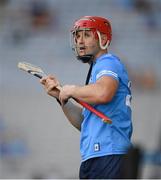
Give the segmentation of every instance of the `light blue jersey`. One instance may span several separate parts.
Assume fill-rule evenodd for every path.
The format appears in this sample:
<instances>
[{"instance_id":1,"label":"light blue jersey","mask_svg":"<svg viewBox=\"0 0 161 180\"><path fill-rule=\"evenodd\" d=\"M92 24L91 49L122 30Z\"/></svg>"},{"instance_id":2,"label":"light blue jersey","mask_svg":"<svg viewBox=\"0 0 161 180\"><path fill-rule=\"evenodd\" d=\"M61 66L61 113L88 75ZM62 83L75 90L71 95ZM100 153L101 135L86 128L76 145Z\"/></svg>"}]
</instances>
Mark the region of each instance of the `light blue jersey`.
<instances>
[{"instance_id":1,"label":"light blue jersey","mask_svg":"<svg viewBox=\"0 0 161 180\"><path fill-rule=\"evenodd\" d=\"M111 102L104 104L97 105L93 105L93 107L102 112L106 115L112 120L112 124L107 124L101 121L101 119L86 109L84 108L82 113L84 117L81 127L81 133L80 148L82 159L82 161L95 157L114 154L124 154L127 152L127 148L132 145L130 140L132 133L131 110L130 104L131 98L130 82L128 76L127 72L124 66L116 56L109 54L104 54L95 61L97 62L94 63L89 83L94 83L103 76L110 76L119 82L118 89L116 93Z\"/></svg>"}]
</instances>

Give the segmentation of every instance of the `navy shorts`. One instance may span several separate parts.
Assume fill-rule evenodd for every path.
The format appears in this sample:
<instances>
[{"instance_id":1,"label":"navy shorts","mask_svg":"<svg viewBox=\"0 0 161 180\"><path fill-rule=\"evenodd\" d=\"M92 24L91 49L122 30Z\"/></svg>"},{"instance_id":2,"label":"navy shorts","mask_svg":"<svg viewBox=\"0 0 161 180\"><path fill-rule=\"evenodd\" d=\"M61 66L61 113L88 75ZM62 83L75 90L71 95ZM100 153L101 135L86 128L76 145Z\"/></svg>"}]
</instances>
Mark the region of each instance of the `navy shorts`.
<instances>
[{"instance_id":1,"label":"navy shorts","mask_svg":"<svg viewBox=\"0 0 161 180\"><path fill-rule=\"evenodd\" d=\"M89 159L81 163L79 174L79 178L82 179L121 179L122 177L121 167L123 162L124 156L125 155L108 155L106 156L98 157Z\"/></svg>"}]
</instances>

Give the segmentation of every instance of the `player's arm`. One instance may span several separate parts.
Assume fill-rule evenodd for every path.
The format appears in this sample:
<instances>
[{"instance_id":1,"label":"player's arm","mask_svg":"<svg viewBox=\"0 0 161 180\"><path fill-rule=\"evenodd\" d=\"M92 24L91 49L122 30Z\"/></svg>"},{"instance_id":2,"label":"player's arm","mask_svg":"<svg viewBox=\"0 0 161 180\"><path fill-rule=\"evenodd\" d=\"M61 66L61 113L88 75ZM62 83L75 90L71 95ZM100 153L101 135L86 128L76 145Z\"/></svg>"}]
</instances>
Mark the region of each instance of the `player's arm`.
<instances>
[{"instance_id":1,"label":"player's arm","mask_svg":"<svg viewBox=\"0 0 161 180\"><path fill-rule=\"evenodd\" d=\"M90 104L103 104L111 101L115 94L117 90L118 86L118 81L113 78L114 77L106 76L102 76L97 80L95 84L91 84L84 86L78 86L70 85L64 86L60 92L59 97L60 100L63 104L68 98L73 97L79 99L86 102Z\"/></svg>"},{"instance_id":2,"label":"player's arm","mask_svg":"<svg viewBox=\"0 0 161 180\"><path fill-rule=\"evenodd\" d=\"M61 106L64 113L67 118L72 125L79 130L81 129L81 125L82 121L83 118L81 113L82 111L82 107L81 107L77 104L73 102L71 100L69 101L63 106ZM49 75L50 76L45 77L40 80L40 83L44 85L45 90L47 93L49 95L57 99L59 98L59 95L60 91L55 87L60 86L60 85L59 81L53 76Z\"/></svg>"},{"instance_id":3,"label":"player's arm","mask_svg":"<svg viewBox=\"0 0 161 180\"><path fill-rule=\"evenodd\" d=\"M82 107L81 107L77 104L70 100L65 104L66 105L61 106L64 113L67 118L72 125L80 131L81 129L81 124L83 120L82 109Z\"/></svg>"}]
</instances>

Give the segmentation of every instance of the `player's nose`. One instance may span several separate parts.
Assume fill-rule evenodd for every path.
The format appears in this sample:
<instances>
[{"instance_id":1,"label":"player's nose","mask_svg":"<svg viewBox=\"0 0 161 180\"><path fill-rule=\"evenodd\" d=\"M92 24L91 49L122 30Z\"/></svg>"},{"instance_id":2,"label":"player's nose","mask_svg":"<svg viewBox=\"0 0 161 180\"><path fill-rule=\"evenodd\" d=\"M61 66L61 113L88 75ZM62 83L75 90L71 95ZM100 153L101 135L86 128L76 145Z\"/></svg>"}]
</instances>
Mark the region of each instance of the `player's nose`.
<instances>
[{"instance_id":1,"label":"player's nose","mask_svg":"<svg viewBox=\"0 0 161 180\"><path fill-rule=\"evenodd\" d=\"M81 35L80 36L78 40L78 43L81 44L85 43L84 42L84 39L83 34Z\"/></svg>"}]
</instances>

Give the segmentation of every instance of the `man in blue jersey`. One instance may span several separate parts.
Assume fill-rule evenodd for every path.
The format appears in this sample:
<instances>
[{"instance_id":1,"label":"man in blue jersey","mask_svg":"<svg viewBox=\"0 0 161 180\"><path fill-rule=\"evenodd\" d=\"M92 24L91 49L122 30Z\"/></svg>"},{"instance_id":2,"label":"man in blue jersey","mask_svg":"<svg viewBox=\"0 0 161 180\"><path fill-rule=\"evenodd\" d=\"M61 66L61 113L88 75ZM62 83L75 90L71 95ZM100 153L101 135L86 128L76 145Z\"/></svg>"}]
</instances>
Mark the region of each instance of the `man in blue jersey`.
<instances>
[{"instance_id":1,"label":"man in blue jersey","mask_svg":"<svg viewBox=\"0 0 161 180\"><path fill-rule=\"evenodd\" d=\"M94 16L84 16L75 22L71 32L73 40L73 45L72 49L74 50L78 59L85 63L90 64L90 70L88 74L86 85L82 86L70 85L64 85L60 91L55 88L60 85L59 81L53 76L47 76L40 81L45 87L48 94L56 98L61 104L62 109L67 118L71 123L75 127L81 132L80 144L80 148L82 160L79 177L82 179L107 179L122 178L121 169L124 154L126 154L128 149L131 145L131 141L130 140L132 132L131 109L130 105L131 99L130 83L126 69L119 58L109 53L108 50L112 37L112 32L110 22L105 18ZM72 97L84 101L92 105L96 109L102 112L112 120L112 124L108 124L104 122L97 116L86 109L81 107L69 100Z\"/></svg>"}]
</instances>

